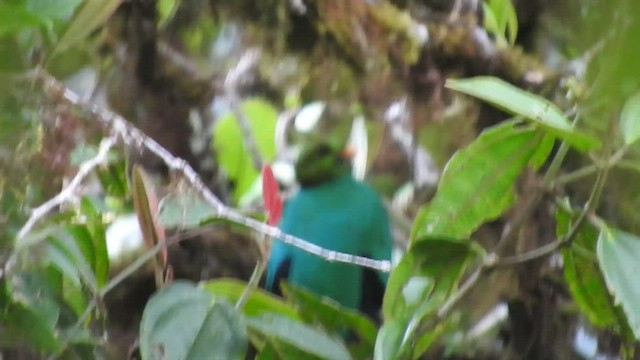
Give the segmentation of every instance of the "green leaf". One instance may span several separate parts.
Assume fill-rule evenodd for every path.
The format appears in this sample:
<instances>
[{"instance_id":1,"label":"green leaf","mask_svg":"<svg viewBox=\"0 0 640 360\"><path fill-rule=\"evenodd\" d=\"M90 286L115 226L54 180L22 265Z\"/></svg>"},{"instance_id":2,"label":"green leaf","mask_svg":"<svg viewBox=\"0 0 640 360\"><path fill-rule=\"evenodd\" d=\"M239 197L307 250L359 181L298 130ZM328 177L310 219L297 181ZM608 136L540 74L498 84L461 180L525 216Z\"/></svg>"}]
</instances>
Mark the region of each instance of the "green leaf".
<instances>
[{"instance_id":1,"label":"green leaf","mask_svg":"<svg viewBox=\"0 0 640 360\"><path fill-rule=\"evenodd\" d=\"M509 39L509 44L514 45L517 38L518 30L518 23L517 14L514 6L511 0L505 0L505 14L508 40Z\"/></svg>"},{"instance_id":2,"label":"green leaf","mask_svg":"<svg viewBox=\"0 0 640 360\"><path fill-rule=\"evenodd\" d=\"M545 134L540 143L536 151L531 158L529 165L535 170L539 170L546 162L553 149L555 142L555 137L549 134Z\"/></svg>"},{"instance_id":3,"label":"green leaf","mask_svg":"<svg viewBox=\"0 0 640 360\"><path fill-rule=\"evenodd\" d=\"M109 272L109 259L106 241L106 228L102 219L102 213L98 212L93 205L90 199L85 197L81 201L81 205L80 206L82 214L88 219L85 226L89 233L89 237L91 241L93 253L91 257L92 261L92 268L95 275L98 288L102 287L107 283Z\"/></svg>"},{"instance_id":4,"label":"green leaf","mask_svg":"<svg viewBox=\"0 0 640 360\"><path fill-rule=\"evenodd\" d=\"M85 39L88 35L106 22L121 4L123 0L84 0L84 2L72 19L68 27L54 48L51 55L52 56L73 46Z\"/></svg>"},{"instance_id":5,"label":"green leaf","mask_svg":"<svg viewBox=\"0 0 640 360\"><path fill-rule=\"evenodd\" d=\"M158 28L165 28L167 25L173 18L180 5L181 0L157 0L158 18Z\"/></svg>"},{"instance_id":6,"label":"green leaf","mask_svg":"<svg viewBox=\"0 0 640 360\"><path fill-rule=\"evenodd\" d=\"M482 5L483 7L483 25L486 30L490 33L494 35L498 40L503 38L503 34L501 33L499 25L493 10L485 1Z\"/></svg>"},{"instance_id":7,"label":"green leaf","mask_svg":"<svg viewBox=\"0 0 640 360\"><path fill-rule=\"evenodd\" d=\"M640 139L640 92L630 97L625 103L620 116L620 130L623 138L626 144L629 145Z\"/></svg>"},{"instance_id":8,"label":"green leaf","mask_svg":"<svg viewBox=\"0 0 640 360\"><path fill-rule=\"evenodd\" d=\"M450 88L478 98L513 114L520 115L543 128L547 132L562 139L580 151L594 150L600 146L600 141L594 137L581 133L574 129L568 120L556 105L541 97L516 87L498 78L482 76L473 78L456 80L452 79L447 80L446 86Z\"/></svg>"},{"instance_id":9,"label":"green leaf","mask_svg":"<svg viewBox=\"0 0 640 360\"><path fill-rule=\"evenodd\" d=\"M250 155L245 147L242 132L234 114L230 113L218 120L214 129L213 140L213 147L218 162L225 171L229 179L235 183L234 200L236 204L242 196L249 190L258 177L260 169L256 169ZM254 138L257 149L265 162L271 162L275 155L274 135L277 116L277 110L267 101L257 98L253 98L243 102L242 109L250 124L251 132Z\"/></svg>"},{"instance_id":10,"label":"green leaf","mask_svg":"<svg viewBox=\"0 0 640 360\"><path fill-rule=\"evenodd\" d=\"M399 358L400 348L406 324L406 322L399 319L395 319L385 323L379 332L375 347L374 356L374 360L393 360Z\"/></svg>"},{"instance_id":11,"label":"green leaf","mask_svg":"<svg viewBox=\"0 0 640 360\"><path fill-rule=\"evenodd\" d=\"M408 313L413 314L426 302L432 297L442 299L446 298L455 287L473 253L469 241L464 241L439 238L425 238L413 244L393 271L390 276L384 296L383 311L385 320L390 320ZM417 291L417 295L411 293Z\"/></svg>"},{"instance_id":12,"label":"green leaf","mask_svg":"<svg viewBox=\"0 0 640 360\"><path fill-rule=\"evenodd\" d=\"M274 313L298 320L299 316L295 308L278 297L261 289L254 289L251 292L243 308L244 313L248 316L253 317L261 315L265 313ZM205 290L217 297L223 298L231 303L236 303L240 298L248 283L233 279L217 279L205 282L199 285Z\"/></svg>"},{"instance_id":13,"label":"green leaf","mask_svg":"<svg viewBox=\"0 0 640 360\"><path fill-rule=\"evenodd\" d=\"M77 7L83 0L27 0L26 5L27 9L30 11L44 22L50 22L58 20L65 20L69 18Z\"/></svg>"},{"instance_id":14,"label":"green leaf","mask_svg":"<svg viewBox=\"0 0 640 360\"><path fill-rule=\"evenodd\" d=\"M266 313L256 318L249 318L248 322L250 329L271 338L275 338L279 340L323 359L334 360L351 359L349 352L341 341L326 334L318 329L312 327L284 316Z\"/></svg>"},{"instance_id":15,"label":"green leaf","mask_svg":"<svg viewBox=\"0 0 640 360\"><path fill-rule=\"evenodd\" d=\"M15 302L18 302L38 315L41 320L46 324L48 328L53 329L58 322L60 315L60 307L57 300L61 291L61 287L62 283L60 273L51 268L45 268L27 272L21 272L14 277L12 283L12 296Z\"/></svg>"},{"instance_id":16,"label":"green leaf","mask_svg":"<svg viewBox=\"0 0 640 360\"><path fill-rule=\"evenodd\" d=\"M216 299L209 293L188 282L178 281L170 286L161 290L150 299L144 311L140 327L140 350L143 359L209 359L213 358L228 359L243 359L247 344L246 328L241 315L230 305L221 299Z\"/></svg>"},{"instance_id":17,"label":"green leaf","mask_svg":"<svg viewBox=\"0 0 640 360\"><path fill-rule=\"evenodd\" d=\"M21 304L11 304L6 311L0 313L0 348L12 347L21 344L34 348L45 353L52 354L58 351L61 346L55 331L41 314Z\"/></svg>"},{"instance_id":18,"label":"green leaf","mask_svg":"<svg viewBox=\"0 0 640 360\"><path fill-rule=\"evenodd\" d=\"M87 252L92 251L93 246L90 239L81 237L77 238L70 232L65 232L51 240L51 245L49 248L50 259L55 259L54 264L58 266L63 273L69 275L76 286L81 286L77 281L81 279L94 293L97 286L96 279L91 267L91 260L86 257Z\"/></svg>"},{"instance_id":19,"label":"green leaf","mask_svg":"<svg viewBox=\"0 0 640 360\"><path fill-rule=\"evenodd\" d=\"M597 265L596 248L598 233L594 227L588 224L583 224L574 238L571 248L562 250L563 260L564 276L572 296L579 308L587 317L592 324L603 328L617 325L617 319L614 306L601 273ZM556 214L556 232L558 237L565 236L571 228L572 222L572 215L560 208Z\"/></svg>"},{"instance_id":20,"label":"green leaf","mask_svg":"<svg viewBox=\"0 0 640 360\"><path fill-rule=\"evenodd\" d=\"M43 25L42 19L29 11L24 6L8 3L0 3L0 35L16 32L29 28Z\"/></svg>"},{"instance_id":21,"label":"green leaf","mask_svg":"<svg viewBox=\"0 0 640 360\"><path fill-rule=\"evenodd\" d=\"M538 148L541 138L540 134L530 127L517 126L512 122L507 122L485 130L475 141L455 154L446 165L434 199L427 206L426 213L419 215L419 221L415 222L412 241L428 235L456 238L466 238L484 222L499 217L514 201L513 185L518 176L527 165Z\"/></svg>"},{"instance_id":22,"label":"green leaf","mask_svg":"<svg viewBox=\"0 0 640 360\"><path fill-rule=\"evenodd\" d=\"M321 298L310 292L302 288L289 284L284 283L282 287L284 295L298 306L299 311L307 323L319 323L326 329L333 332L338 333L348 330L352 330L361 339L367 344L371 346L369 354L373 352L373 346L376 340L377 329L373 322L363 314L342 306L339 304L325 297Z\"/></svg>"},{"instance_id":23,"label":"green leaf","mask_svg":"<svg viewBox=\"0 0 640 360\"><path fill-rule=\"evenodd\" d=\"M604 275L607 286L617 302L621 304L628 321L629 326L635 335L636 339L640 339L640 283L638 280L640 252L640 238L634 235L612 228L603 227L598 238L597 249L598 260Z\"/></svg>"}]
</instances>

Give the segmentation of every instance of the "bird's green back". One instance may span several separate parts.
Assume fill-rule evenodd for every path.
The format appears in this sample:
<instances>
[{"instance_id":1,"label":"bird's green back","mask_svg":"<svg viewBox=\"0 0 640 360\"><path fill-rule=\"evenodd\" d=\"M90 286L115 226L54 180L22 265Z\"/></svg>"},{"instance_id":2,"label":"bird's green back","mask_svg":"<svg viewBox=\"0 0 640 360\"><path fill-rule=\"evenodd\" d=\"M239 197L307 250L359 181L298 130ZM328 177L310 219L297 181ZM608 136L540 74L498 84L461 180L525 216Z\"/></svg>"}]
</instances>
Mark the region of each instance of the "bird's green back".
<instances>
[{"instance_id":1,"label":"bird's green back","mask_svg":"<svg viewBox=\"0 0 640 360\"><path fill-rule=\"evenodd\" d=\"M388 219L384 208L377 194L367 185L357 181L347 172L336 178L311 187L303 187L295 197L286 204L280 226L285 232L302 238L326 249L378 259L389 260L391 255L391 240ZM291 260L288 279L291 284L302 286L316 293L329 297L345 306L356 309L360 304L362 293L363 270L359 266L337 263L331 263L319 257L290 246L278 241L274 244L267 272L267 288L273 288L278 267L287 259ZM382 279L386 281L385 275L380 275Z\"/></svg>"}]
</instances>

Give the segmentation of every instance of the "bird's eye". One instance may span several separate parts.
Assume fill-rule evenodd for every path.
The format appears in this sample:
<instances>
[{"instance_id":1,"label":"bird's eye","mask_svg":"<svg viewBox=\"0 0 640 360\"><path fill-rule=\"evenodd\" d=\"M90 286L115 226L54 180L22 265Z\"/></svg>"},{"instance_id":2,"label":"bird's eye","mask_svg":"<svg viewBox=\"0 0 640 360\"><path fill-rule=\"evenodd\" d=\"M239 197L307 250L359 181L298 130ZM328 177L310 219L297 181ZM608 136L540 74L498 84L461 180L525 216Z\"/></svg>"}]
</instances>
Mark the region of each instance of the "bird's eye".
<instances>
[{"instance_id":1,"label":"bird's eye","mask_svg":"<svg viewBox=\"0 0 640 360\"><path fill-rule=\"evenodd\" d=\"M331 149L328 145L324 144L320 144L317 149L316 152L317 155L321 157L323 157L331 154Z\"/></svg>"}]
</instances>

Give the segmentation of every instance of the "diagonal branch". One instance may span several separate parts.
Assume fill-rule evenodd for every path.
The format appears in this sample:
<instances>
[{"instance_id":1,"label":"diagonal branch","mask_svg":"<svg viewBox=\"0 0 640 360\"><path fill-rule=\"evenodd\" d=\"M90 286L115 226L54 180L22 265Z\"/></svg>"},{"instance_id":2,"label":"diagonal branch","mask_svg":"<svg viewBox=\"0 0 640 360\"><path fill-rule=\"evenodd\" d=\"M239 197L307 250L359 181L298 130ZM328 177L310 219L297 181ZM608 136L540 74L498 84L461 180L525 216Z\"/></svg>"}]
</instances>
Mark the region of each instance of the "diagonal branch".
<instances>
[{"instance_id":1,"label":"diagonal branch","mask_svg":"<svg viewBox=\"0 0 640 360\"><path fill-rule=\"evenodd\" d=\"M182 176L188 184L196 190L209 205L213 207L218 217L246 226L271 238L276 238L288 244L323 258L328 261L347 263L361 266L388 273L391 269L391 261L379 260L328 250L297 237L285 233L277 228L245 216L233 209L224 205L205 185L193 168L184 160L171 155L167 150L119 115L94 105L82 101L79 96L67 88L51 75L42 70L35 73L36 78L41 81L45 94L61 104L83 109L89 116L111 130L116 139L132 149L139 151L146 149L161 159L170 170Z\"/></svg>"}]
</instances>

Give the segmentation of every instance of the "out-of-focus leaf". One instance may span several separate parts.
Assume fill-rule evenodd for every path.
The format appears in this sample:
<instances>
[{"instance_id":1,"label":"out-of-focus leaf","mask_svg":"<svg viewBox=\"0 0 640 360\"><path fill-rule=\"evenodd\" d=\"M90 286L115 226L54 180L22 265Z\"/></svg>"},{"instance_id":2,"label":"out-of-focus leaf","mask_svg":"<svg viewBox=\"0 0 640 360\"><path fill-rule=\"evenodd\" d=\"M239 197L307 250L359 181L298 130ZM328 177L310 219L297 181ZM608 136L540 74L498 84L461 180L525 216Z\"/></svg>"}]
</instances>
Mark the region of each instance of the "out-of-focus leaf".
<instances>
[{"instance_id":1,"label":"out-of-focus leaf","mask_svg":"<svg viewBox=\"0 0 640 360\"><path fill-rule=\"evenodd\" d=\"M626 144L631 144L640 139L640 92L630 97L626 102L622 110L620 117L620 130L623 138Z\"/></svg>"},{"instance_id":2,"label":"out-of-focus leaf","mask_svg":"<svg viewBox=\"0 0 640 360\"><path fill-rule=\"evenodd\" d=\"M640 271L640 237L612 228L603 227L598 238L597 249L598 260L604 275L607 286L617 302L621 304L629 325L636 339L640 339L640 283L637 278Z\"/></svg>"},{"instance_id":3,"label":"out-of-focus leaf","mask_svg":"<svg viewBox=\"0 0 640 360\"><path fill-rule=\"evenodd\" d=\"M555 137L549 134L545 134L540 143L537 150L531 158L529 165L535 170L540 169L546 162L553 149L555 142Z\"/></svg>"},{"instance_id":4,"label":"out-of-focus leaf","mask_svg":"<svg viewBox=\"0 0 640 360\"><path fill-rule=\"evenodd\" d=\"M377 330L372 321L364 315L325 298L322 299L308 291L290 284L282 284L282 289L285 296L297 305L301 314L307 323L317 323L322 324L324 328L336 333L343 332L346 330L352 331L367 344L371 346L371 354L373 351L373 346L375 342Z\"/></svg>"},{"instance_id":5,"label":"out-of-focus leaf","mask_svg":"<svg viewBox=\"0 0 640 360\"><path fill-rule=\"evenodd\" d=\"M588 224L583 224L576 235L572 247L562 251L563 257L564 277L574 300L580 309L596 327L609 327L617 324L615 309L602 276L597 266L596 248L598 233L594 227ZM571 214L560 208L556 214L556 232L559 237L565 236L571 227Z\"/></svg>"},{"instance_id":6,"label":"out-of-focus leaf","mask_svg":"<svg viewBox=\"0 0 640 360\"><path fill-rule=\"evenodd\" d=\"M250 155L245 147L242 132L234 114L229 113L218 121L214 130L213 139L213 146L218 162L225 171L229 179L235 183L234 198L236 203L250 188L259 175L260 169L256 169ZM274 135L277 116L277 110L268 102L257 97L243 102L242 109L248 120L258 151L266 163L272 161L275 155Z\"/></svg>"},{"instance_id":7,"label":"out-of-focus leaf","mask_svg":"<svg viewBox=\"0 0 640 360\"><path fill-rule=\"evenodd\" d=\"M427 238L414 243L391 274L386 288L383 305L383 311L385 320L393 319L407 313L413 313L430 297L439 297L446 298L456 285L472 255L470 242L449 239Z\"/></svg>"},{"instance_id":8,"label":"out-of-focus leaf","mask_svg":"<svg viewBox=\"0 0 640 360\"><path fill-rule=\"evenodd\" d=\"M53 329L59 320L60 314L60 307L57 301L61 296L62 278L59 272L51 268L46 268L37 270L19 273L13 278L11 290L14 301L19 302L38 315L41 320L46 324L48 328Z\"/></svg>"},{"instance_id":9,"label":"out-of-focus leaf","mask_svg":"<svg viewBox=\"0 0 640 360\"><path fill-rule=\"evenodd\" d=\"M143 359L234 359L244 359L247 343L246 328L241 315L229 304L221 299L216 299L208 292L198 288L193 284L182 281L177 281L170 286L161 290L150 299L144 311L140 327L140 350Z\"/></svg>"},{"instance_id":10,"label":"out-of-focus leaf","mask_svg":"<svg viewBox=\"0 0 640 360\"><path fill-rule=\"evenodd\" d=\"M295 308L281 299L261 289L253 289L250 293L248 298L243 307L244 313L248 316L254 317L266 313L273 313L285 316L294 319L299 319L299 316ZM202 283L201 287L217 297L223 298L231 303L237 303L248 284L234 279L218 279Z\"/></svg>"},{"instance_id":11,"label":"out-of-focus leaf","mask_svg":"<svg viewBox=\"0 0 640 360\"><path fill-rule=\"evenodd\" d=\"M92 262L92 266L96 279L97 284L99 288L105 285L108 279L109 265L109 258L106 241L106 229L102 219L102 214L98 212L88 198L83 198L81 201L81 211L89 220L86 225L93 247Z\"/></svg>"},{"instance_id":12,"label":"out-of-focus leaf","mask_svg":"<svg viewBox=\"0 0 640 360\"><path fill-rule=\"evenodd\" d=\"M51 355L60 349L61 345L57 337L56 332L48 323L46 319L32 309L20 304L12 304L2 313L0 313L0 348L16 346L16 344L28 344L38 350Z\"/></svg>"},{"instance_id":13,"label":"out-of-focus leaf","mask_svg":"<svg viewBox=\"0 0 640 360\"><path fill-rule=\"evenodd\" d=\"M95 276L91 266L92 255L85 255L94 250L93 249L92 239L81 236L77 237L72 233L71 229L50 240L49 249L49 258L65 274L69 275L76 286L81 286L76 280L82 280L94 292L97 288L97 284Z\"/></svg>"},{"instance_id":14,"label":"out-of-focus leaf","mask_svg":"<svg viewBox=\"0 0 640 360\"><path fill-rule=\"evenodd\" d=\"M164 228L157 219L158 215L158 201L150 182L143 168L136 163L133 167L131 178L132 185L131 186L134 205L135 209L143 236L144 242L149 250L158 244L166 241ZM159 287L164 284L164 269L166 268L168 259L168 252L165 245L161 252L156 255L154 263L156 284Z\"/></svg>"},{"instance_id":15,"label":"out-of-focus leaf","mask_svg":"<svg viewBox=\"0 0 640 360\"><path fill-rule=\"evenodd\" d=\"M158 18L159 16L158 23L158 28L164 28L173 18L180 5L181 0L157 0Z\"/></svg>"},{"instance_id":16,"label":"out-of-focus leaf","mask_svg":"<svg viewBox=\"0 0 640 360\"><path fill-rule=\"evenodd\" d=\"M104 24L120 5L123 0L84 0L84 2L79 8L68 27L56 45L52 52L52 56L73 46L85 39L89 34Z\"/></svg>"},{"instance_id":17,"label":"out-of-focus leaf","mask_svg":"<svg viewBox=\"0 0 640 360\"><path fill-rule=\"evenodd\" d=\"M543 128L547 132L566 141L580 151L594 150L600 146L600 141L596 138L579 132L573 128L568 120L556 105L541 97L518 88L498 78L482 76L473 78L456 80L452 79L447 80L446 86L454 90L476 97L513 114L520 115Z\"/></svg>"},{"instance_id":18,"label":"out-of-focus leaf","mask_svg":"<svg viewBox=\"0 0 640 360\"><path fill-rule=\"evenodd\" d=\"M374 355L374 360L394 360L399 358L400 348L404 332L404 328L407 323L398 318L391 321L386 321L382 328L379 331L375 346Z\"/></svg>"},{"instance_id":19,"label":"out-of-focus leaf","mask_svg":"<svg viewBox=\"0 0 640 360\"><path fill-rule=\"evenodd\" d=\"M484 222L500 216L514 201L513 185L518 176L527 165L540 144L541 134L531 127L518 126L512 122L507 122L485 130L472 144L454 154L446 166L434 199L426 207L426 212L420 215L414 224L412 242L428 235L456 238L466 238Z\"/></svg>"},{"instance_id":20,"label":"out-of-focus leaf","mask_svg":"<svg viewBox=\"0 0 640 360\"><path fill-rule=\"evenodd\" d=\"M69 18L77 7L83 0L26 0L26 8L43 21L50 22L57 20L65 20Z\"/></svg>"},{"instance_id":21,"label":"out-of-focus leaf","mask_svg":"<svg viewBox=\"0 0 640 360\"><path fill-rule=\"evenodd\" d=\"M13 4L4 2L0 4L0 35L20 31L27 28L43 25L42 20L37 16L29 11L23 5Z\"/></svg>"},{"instance_id":22,"label":"out-of-focus leaf","mask_svg":"<svg viewBox=\"0 0 640 360\"><path fill-rule=\"evenodd\" d=\"M248 319L249 328L260 333L267 337L272 337L323 359L334 360L351 359L350 353L341 341L326 334L318 329L284 316L268 313L257 317Z\"/></svg>"}]
</instances>

